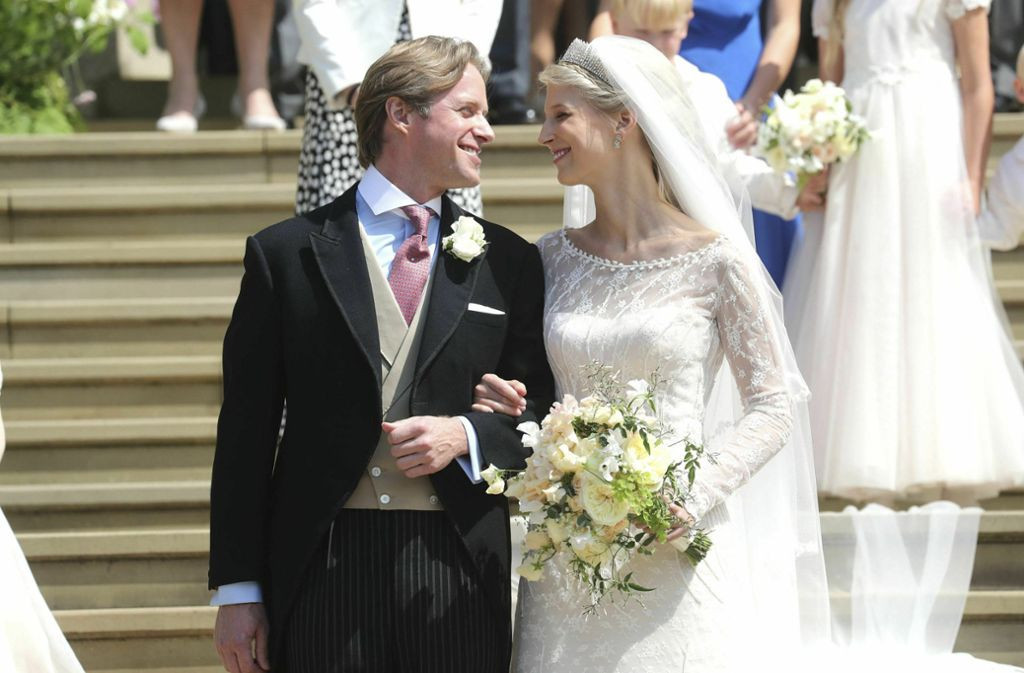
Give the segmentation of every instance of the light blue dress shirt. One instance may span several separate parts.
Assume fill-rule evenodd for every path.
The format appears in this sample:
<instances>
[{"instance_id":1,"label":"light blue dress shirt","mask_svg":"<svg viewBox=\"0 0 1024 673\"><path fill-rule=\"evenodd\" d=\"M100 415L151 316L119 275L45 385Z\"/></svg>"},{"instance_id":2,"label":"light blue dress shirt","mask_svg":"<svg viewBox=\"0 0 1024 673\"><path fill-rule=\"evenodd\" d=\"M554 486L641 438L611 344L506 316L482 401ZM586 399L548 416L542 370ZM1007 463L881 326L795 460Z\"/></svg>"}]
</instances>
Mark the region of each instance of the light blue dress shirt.
<instances>
[{"instance_id":1,"label":"light blue dress shirt","mask_svg":"<svg viewBox=\"0 0 1024 673\"><path fill-rule=\"evenodd\" d=\"M399 248L406 238L414 232L413 224L401 210L402 206L421 205L430 208L435 214L428 223L428 244L431 268L436 264L436 253L440 227L441 196L419 205L378 171L375 166L370 166L357 188L356 199L357 215L369 241L381 270L385 277L389 276L391 267ZM258 582L245 581L222 585L215 591L210 604L214 606L262 602L262 592ZM472 483L480 483L481 459L477 435L471 423L464 416L459 416L467 436L468 456L459 456L456 460Z\"/></svg>"}]
</instances>

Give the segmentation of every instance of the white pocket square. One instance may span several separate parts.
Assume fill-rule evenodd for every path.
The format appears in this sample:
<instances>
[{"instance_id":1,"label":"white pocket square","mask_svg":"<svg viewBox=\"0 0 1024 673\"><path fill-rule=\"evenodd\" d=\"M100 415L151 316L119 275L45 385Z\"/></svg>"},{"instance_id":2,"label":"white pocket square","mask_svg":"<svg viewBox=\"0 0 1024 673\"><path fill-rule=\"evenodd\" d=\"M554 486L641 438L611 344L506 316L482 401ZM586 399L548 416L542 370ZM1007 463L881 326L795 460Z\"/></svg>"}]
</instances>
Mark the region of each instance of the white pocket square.
<instances>
[{"instance_id":1,"label":"white pocket square","mask_svg":"<svg viewBox=\"0 0 1024 673\"><path fill-rule=\"evenodd\" d=\"M469 303L467 309L467 310L492 315L505 315L505 312L491 307L475 303Z\"/></svg>"}]
</instances>

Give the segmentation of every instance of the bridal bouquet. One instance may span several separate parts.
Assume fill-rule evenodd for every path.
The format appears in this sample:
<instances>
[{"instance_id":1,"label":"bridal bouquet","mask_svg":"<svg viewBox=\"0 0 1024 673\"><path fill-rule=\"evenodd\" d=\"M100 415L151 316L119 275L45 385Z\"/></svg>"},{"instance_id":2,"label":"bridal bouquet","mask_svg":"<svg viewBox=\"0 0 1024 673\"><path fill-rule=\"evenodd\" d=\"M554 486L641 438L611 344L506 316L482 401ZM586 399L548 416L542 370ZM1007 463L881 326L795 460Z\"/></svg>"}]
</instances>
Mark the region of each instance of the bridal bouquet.
<instances>
[{"instance_id":1,"label":"bridal bouquet","mask_svg":"<svg viewBox=\"0 0 1024 673\"><path fill-rule=\"evenodd\" d=\"M664 540L677 521L669 508L670 501L681 505L695 478L704 451L690 442L668 443L668 432L657 420L654 394L658 381L635 380L620 386L617 376L602 366L590 373L596 393L579 401L569 394L554 404L540 425L531 422L519 425L524 445L533 449L525 470L518 472L503 471L491 466L482 474L489 485L488 493L505 495L518 501L520 511L529 516L520 575L534 582L542 577L544 566L561 553L567 554L568 570L588 588L592 602L587 611L593 611L610 591L628 596L653 590L634 582L627 562L636 554L652 554L651 542ZM673 542L695 566L705 557L712 543L704 531L693 530Z\"/></svg>"},{"instance_id":2,"label":"bridal bouquet","mask_svg":"<svg viewBox=\"0 0 1024 673\"><path fill-rule=\"evenodd\" d=\"M755 152L769 163L776 172L789 176L795 174L797 184L801 189L810 177L822 171L829 164L845 160L854 155L858 149L870 136L863 119L852 113L852 107L843 89L833 83L812 79L805 84L798 94L788 90L781 99L777 98L774 108L765 107L766 118L759 128Z\"/></svg>"}]
</instances>

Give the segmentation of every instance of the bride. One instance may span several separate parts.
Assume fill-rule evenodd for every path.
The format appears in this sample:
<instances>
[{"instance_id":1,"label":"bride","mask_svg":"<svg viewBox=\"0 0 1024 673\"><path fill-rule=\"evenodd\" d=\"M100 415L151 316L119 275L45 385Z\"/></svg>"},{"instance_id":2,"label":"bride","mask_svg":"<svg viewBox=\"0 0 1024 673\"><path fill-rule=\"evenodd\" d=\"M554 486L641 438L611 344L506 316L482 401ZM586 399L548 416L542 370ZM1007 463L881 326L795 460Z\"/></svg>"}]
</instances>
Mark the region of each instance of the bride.
<instances>
[{"instance_id":1,"label":"bride","mask_svg":"<svg viewBox=\"0 0 1024 673\"><path fill-rule=\"evenodd\" d=\"M574 42L561 61L541 74L548 93L540 141L552 151L560 183L575 186L567 196L567 227L538 241L546 271L545 334L547 353L560 393L588 394L585 366L595 360L619 371L623 379L648 378L656 368L667 383L657 399L663 418L678 437L702 443L716 458L702 467L688 499L674 511L680 522L675 537L694 526L713 530L714 552L695 569L668 544L630 564L637 583L657 589L636 602L619 603L598 617L583 617L584 597L566 575L549 571L541 582L524 582L519 591L514 671L660 671L717 672L745 670L773 648L783 653L826 626L827 608L806 431L805 394L782 324L778 296L750 241L749 207L743 190L721 176L699 130L699 119L670 63L650 45L630 38L606 37L592 43ZM478 392L477 408L507 411L515 404L514 386L488 375Z\"/></svg>"},{"instance_id":2,"label":"bride","mask_svg":"<svg viewBox=\"0 0 1024 673\"><path fill-rule=\"evenodd\" d=\"M590 594L558 563L548 563L542 580L520 582L512 669L518 673L588 671L599 673L738 673L742 671L929 671L947 673L1020 671L952 652L969 578L979 515L942 502L908 514L882 509L848 512L833 520L851 529L828 534L832 589L847 601L830 610L807 416L807 392L784 329L779 294L753 249L749 206L740 179L719 174L700 131L698 117L670 63L646 42L609 36L588 44L578 41L540 77L548 90L540 141L551 150L560 183L567 185L565 228L538 240L545 271L545 344L559 394L588 395L588 365L596 361L619 371L623 380L649 377L656 369L666 385L657 394L659 412L678 438L702 443L715 460L700 467L691 494L674 510L679 522L671 538L697 527L710 530L714 547L695 569L669 544L629 561L635 582L656 589L637 601L620 601L596 615L583 616ZM475 391L474 409L519 415L523 385L487 373Z\"/></svg>"}]
</instances>

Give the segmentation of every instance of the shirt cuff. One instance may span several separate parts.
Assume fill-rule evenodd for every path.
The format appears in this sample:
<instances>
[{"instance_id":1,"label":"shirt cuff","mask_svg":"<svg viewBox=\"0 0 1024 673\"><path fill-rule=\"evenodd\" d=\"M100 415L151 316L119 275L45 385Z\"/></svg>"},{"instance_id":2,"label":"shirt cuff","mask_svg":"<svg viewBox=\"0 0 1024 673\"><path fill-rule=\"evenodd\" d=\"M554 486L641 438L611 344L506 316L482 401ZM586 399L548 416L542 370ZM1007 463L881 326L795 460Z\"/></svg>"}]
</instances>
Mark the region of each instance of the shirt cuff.
<instances>
[{"instance_id":1,"label":"shirt cuff","mask_svg":"<svg viewBox=\"0 0 1024 673\"><path fill-rule=\"evenodd\" d=\"M262 592L259 583L254 581L242 581L244 582L231 583L220 586L215 592L210 602L210 606L216 606L240 604L245 603L262 603Z\"/></svg>"},{"instance_id":2,"label":"shirt cuff","mask_svg":"<svg viewBox=\"0 0 1024 673\"><path fill-rule=\"evenodd\" d=\"M470 480L474 484L482 482L481 471L481 458L478 440L475 429L470 421L465 416L457 416L458 420L462 423L466 434L468 454L467 456L458 456L456 459L459 464Z\"/></svg>"}]
</instances>

